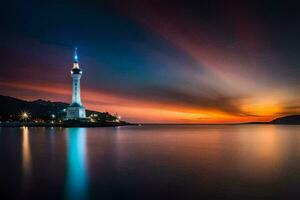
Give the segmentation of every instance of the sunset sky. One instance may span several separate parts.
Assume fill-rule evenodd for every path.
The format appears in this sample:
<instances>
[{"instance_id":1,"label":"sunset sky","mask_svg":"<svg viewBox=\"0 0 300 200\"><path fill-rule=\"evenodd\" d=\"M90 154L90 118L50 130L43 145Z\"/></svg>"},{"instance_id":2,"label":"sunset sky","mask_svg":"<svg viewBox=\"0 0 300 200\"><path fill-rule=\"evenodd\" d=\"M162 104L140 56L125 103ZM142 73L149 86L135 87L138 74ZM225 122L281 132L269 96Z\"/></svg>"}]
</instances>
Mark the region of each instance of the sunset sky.
<instances>
[{"instance_id":1,"label":"sunset sky","mask_svg":"<svg viewBox=\"0 0 300 200\"><path fill-rule=\"evenodd\" d=\"M0 56L1 60L0 87L0 94L31 100L40 99L67 102L71 102L71 75L73 48L78 46L79 54L79 63L83 71L82 82L82 100L87 109L117 113L125 120L132 122L163 123L219 123L261 121L267 121L279 116L300 113L300 7L295 4L277 0L261 1L222 1L208 0L203 3L192 3L186 0L178 1L172 0L151 0L61 1L16 1L12 0L2 3L0 10Z\"/></svg>"}]
</instances>

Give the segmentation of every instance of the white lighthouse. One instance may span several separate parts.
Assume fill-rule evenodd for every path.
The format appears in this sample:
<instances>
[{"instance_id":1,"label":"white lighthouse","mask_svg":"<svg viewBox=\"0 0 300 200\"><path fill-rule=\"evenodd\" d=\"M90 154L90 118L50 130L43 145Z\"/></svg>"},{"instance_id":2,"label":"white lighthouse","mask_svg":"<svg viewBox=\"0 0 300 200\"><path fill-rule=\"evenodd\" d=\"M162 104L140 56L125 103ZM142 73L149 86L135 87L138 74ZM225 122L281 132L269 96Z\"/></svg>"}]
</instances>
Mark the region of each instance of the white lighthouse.
<instances>
[{"instance_id":1,"label":"white lighthouse","mask_svg":"<svg viewBox=\"0 0 300 200\"><path fill-rule=\"evenodd\" d=\"M82 75L82 71L79 66L78 60L79 60L77 52L77 48L75 48L74 57L73 67L71 71L71 76L73 80L72 102L68 108L67 109L67 119L74 119L76 120L86 118L86 113L85 108L82 104L81 102L80 89L80 80Z\"/></svg>"}]
</instances>

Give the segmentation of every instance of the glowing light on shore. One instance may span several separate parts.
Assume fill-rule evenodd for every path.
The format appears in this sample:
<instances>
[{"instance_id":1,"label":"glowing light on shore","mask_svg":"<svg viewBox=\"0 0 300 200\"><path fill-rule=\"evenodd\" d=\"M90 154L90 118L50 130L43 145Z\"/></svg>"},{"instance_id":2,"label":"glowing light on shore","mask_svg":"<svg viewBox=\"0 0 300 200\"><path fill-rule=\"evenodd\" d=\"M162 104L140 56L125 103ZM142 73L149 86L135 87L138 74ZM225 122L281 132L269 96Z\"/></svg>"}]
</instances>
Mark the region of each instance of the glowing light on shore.
<instances>
[{"instance_id":1,"label":"glowing light on shore","mask_svg":"<svg viewBox=\"0 0 300 200\"><path fill-rule=\"evenodd\" d=\"M27 112L23 112L20 114L20 118L26 122L30 116L31 115Z\"/></svg>"}]
</instances>

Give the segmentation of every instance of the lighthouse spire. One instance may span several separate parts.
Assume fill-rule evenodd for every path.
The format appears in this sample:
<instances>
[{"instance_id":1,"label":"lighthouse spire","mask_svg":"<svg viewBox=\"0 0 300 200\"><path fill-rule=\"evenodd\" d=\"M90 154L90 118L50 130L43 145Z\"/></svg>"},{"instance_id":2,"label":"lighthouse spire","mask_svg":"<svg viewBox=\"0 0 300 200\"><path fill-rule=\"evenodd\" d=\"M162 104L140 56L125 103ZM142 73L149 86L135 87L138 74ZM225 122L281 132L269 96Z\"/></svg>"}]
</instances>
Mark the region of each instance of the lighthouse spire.
<instances>
[{"instance_id":1,"label":"lighthouse spire","mask_svg":"<svg viewBox=\"0 0 300 200\"><path fill-rule=\"evenodd\" d=\"M77 49L77 47L75 47L74 51L74 55L73 59L74 59L73 65L73 69L79 69L80 68L79 65L78 61L79 59Z\"/></svg>"},{"instance_id":2,"label":"lighthouse spire","mask_svg":"<svg viewBox=\"0 0 300 200\"><path fill-rule=\"evenodd\" d=\"M78 58L77 47L75 47L74 52L74 62L78 62Z\"/></svg>"}]
</instances>

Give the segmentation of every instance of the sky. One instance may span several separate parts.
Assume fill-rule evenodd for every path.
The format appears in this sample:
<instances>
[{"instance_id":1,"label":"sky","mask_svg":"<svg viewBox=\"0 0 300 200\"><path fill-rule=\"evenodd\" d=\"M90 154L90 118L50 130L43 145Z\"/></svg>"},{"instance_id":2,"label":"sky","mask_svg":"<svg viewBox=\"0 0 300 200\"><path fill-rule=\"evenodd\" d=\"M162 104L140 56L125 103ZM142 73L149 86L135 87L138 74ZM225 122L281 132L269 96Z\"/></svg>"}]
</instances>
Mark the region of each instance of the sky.
<instances>
[{"instance_id":1,"label":"sky","mask_svg":"<svg viewBox=\"0 0 300 200\"><path fill-rule=\"evenodd\" d=\"M0 94L30 100L41 99L65 102L71 102L71 79L70 72L72 65L73 49L77 46L79 54L79 64L83 71L81 82L82 100L87 109L121 115L122 119L132 122L155 123L225 123L259 121L268 121L276 117L300 113L300 6L294 1L265 0L257 1L220 0L200 1L150 0L46 1L11 1L2 2L0 10L0 57L1 61L0 86Z\"/></svg>"}]
</instances>

